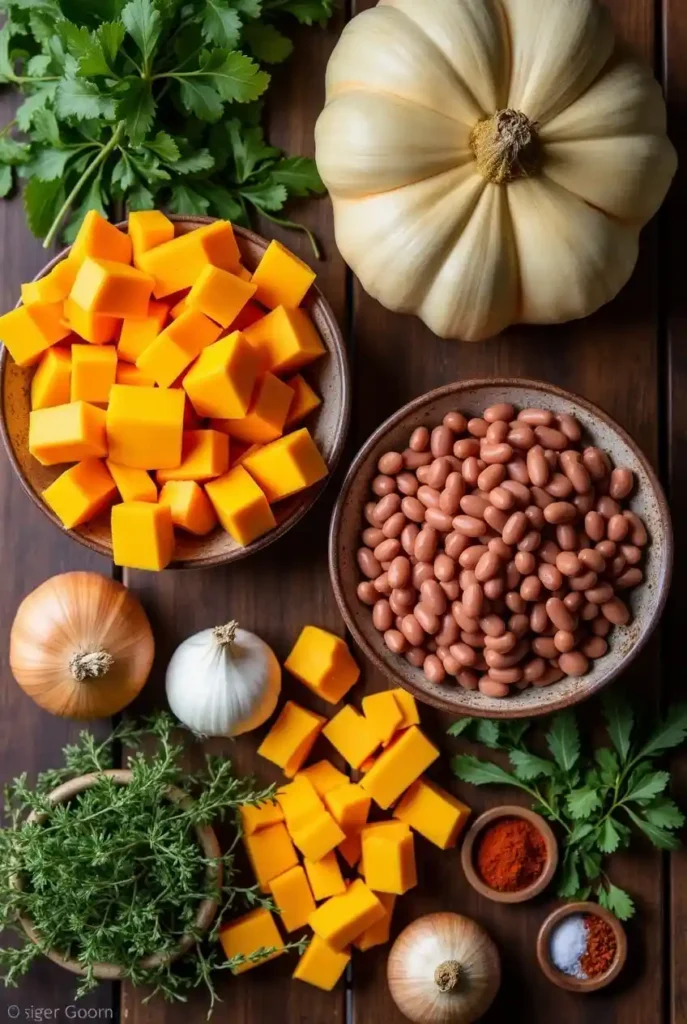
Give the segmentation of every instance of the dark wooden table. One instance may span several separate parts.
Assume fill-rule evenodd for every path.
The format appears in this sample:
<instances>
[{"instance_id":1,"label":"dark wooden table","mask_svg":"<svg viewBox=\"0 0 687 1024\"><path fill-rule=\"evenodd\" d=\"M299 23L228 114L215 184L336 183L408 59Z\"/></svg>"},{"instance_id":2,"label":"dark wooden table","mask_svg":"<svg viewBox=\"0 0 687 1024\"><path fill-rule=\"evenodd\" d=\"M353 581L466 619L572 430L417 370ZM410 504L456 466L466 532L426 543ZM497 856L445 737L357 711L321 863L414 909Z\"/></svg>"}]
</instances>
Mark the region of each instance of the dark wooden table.
<instances>
[{"instance_id":1,"label":"dark wooden table","mask_svg":"<svg viewBox=\"0 0 687 1024\"><path fill-rule=\"evenodd\" d=\"M327 252L318 279L349 337L354 389L349 457L383 419L406 401L450 380L493 375L537 377L569 388L600 404L638 440L663 477L677 526L687 512L687 368L684 257L686 181L682 173L659 220L644 233L640 264L622 296L591 319L553 329L519 329L489 343L471 346L438 341L418 321L389 314L362 292L335 251L329 201L313 202L296 211L318 234ZM566 1024L685 1024L687 1020L687 854L662 855L638 842L632 854L614 858L612 876L635 895L639 910L628 929L631 953L623 978L607 992L581 999L554 988L540 975L533 950L538 927L555 901L550 897L522 907L505 908L479 898L464 881L457 852L442 853L419 839L419 887L398 901L394 931L429 910L450 909L474 916L488 928L502 950L505 973L501 994L486 1021L503 1021L517 1006L519 1019ZM327 573L327 525L337 481L307 520L269 550L230 569L196 573L124 573L125 582L140 596L150 614L158 644L157 673L146 689L144 705L163 704L163 669L173 648L190 633L233 617L261 635L284 657L302 625L309 621L343 634ZM330 994L289 981L293 963L285 957L237 979L222 977L220 1019L237 1024L402 1021L389 999L385 981L385 947L355 957L347 981ZM114 573L113 566L60 534L26 497L4 456L0 458L0 612L6 637L20 598L49 576L72 568ZM0 990L0 1018L26 1020L111 1019L120 1015L129 1024L174 1024L205 1018L203 997L172 1007L157 1000L147 1003L129 987L104 985L75 1008L71 976L42 961L18 990ZM608 0L620 38L654 66L667 91L672 137L687 164L687 6L684 0ZM273 138L292 152L312 153L314 121L322 105L325 64L346 19L375 0L352 0L325 31L312 29L301 32L296 55L279 73L271 113ZM0 693L0 778L58 764L61 748L79 729L38 710L13 682L4 657ZM630 672L618 684L647 712L684 695L684 613L676 595L657 636ZM29 234L19 199L0 204L1 309L14 305L20 282L31 278L46 258ZM233 746L215 742L211 749L232 753L241 769L255 771L267 782L278 777L255 753L256 738L247 737ZM503 794L449 783L444 765L435 775L477 810L502 801ZM422 721L433 739L449 751L444 718L425 707ZM687 803L687 754L674 759L676 797ZM687 580L685 547L678 529L675 596ZM384 687L386 682L367 667L355 696ZM309 259L306 241L290 234L286 242ZM584 710L588 723L599 722L597 706Z\"/></svg>"}]
</instances>

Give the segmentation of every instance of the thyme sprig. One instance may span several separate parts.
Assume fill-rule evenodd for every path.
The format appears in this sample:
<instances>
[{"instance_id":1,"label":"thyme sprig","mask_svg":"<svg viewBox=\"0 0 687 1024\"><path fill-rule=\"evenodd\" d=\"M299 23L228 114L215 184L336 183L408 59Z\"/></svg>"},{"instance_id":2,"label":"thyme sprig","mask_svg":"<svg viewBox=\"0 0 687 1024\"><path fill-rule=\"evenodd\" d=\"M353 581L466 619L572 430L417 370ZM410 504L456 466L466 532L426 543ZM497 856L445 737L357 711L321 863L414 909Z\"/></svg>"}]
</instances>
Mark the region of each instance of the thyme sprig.
<instances>
[{"instance_id":1,"label":"thyme sprig","mask_svg":"<svg viewBox=\"0 0 687 1024\"><path fill-rule=\"evenodd\" d=\"M203 984L209 991L211 1012L217 997L212 975L218 970L236 968L246 957L223 958L216 939L223 920L247 907L273 906L256 888L239 885L234 853L240 836L237 809L240 804L260 802L273 797L274 787L261 788L253 778L238 776L227 758L207 756L202 771L191 773L180 766L186 748L174 739L175 722L164 712L139 725L126 721L104 742L98 742L90 732L81 732L79 741L64 748L64 767L43 772L31 786L25 773L4 789L6 826L0 833L0 927L17 930L21 942L0 949L0 971L7 986L16 985L40 953L52 948L79 961L87 972L78 985L77 998L98 984L91 968L102 961L118 964L133 985L143 985L170 1000L184 1000L189 991ZM217 895L221 908L208 935L177 963L153 969L141 969L140 960L148 955L170 952L185 933L197 934L193 923L201 900ZM125 762L133 775L130 785L122 785L105 775L70 802L52 806L46 797L55 786L84 773L102 772L113 766L113 752L121 746L132 749ZM231 839L222 857L223 881L220 892L193 830L229 818ZM194 799L187 807L164 798L169 786L176 786ZM29 941L18 922L19 915L30 918L40 939L37 945ZM31 810L45 814L42 823L26 821ZM258 950L247 959L259 960L274 950ZM24 886L19 890L13 880L18 874ZM304 948L298 942L286 948Z\"/></svg>"}]
</instances>

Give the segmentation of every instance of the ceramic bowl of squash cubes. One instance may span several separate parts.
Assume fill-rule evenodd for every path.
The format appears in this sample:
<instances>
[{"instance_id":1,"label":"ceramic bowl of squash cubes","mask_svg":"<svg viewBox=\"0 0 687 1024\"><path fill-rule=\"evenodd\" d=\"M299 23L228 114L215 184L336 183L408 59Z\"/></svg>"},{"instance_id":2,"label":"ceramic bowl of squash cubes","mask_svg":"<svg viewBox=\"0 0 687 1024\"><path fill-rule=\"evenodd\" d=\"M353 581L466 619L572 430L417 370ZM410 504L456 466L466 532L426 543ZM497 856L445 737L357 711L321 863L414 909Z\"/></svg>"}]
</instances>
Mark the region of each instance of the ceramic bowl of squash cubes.
<instances>
[{"instance_id":1,"label":"ceramic bowl of squash cubes","mask_svg":"<svg viewBox=\"0 0 687 1024\"><path fill-rule=\"evenodd\" d=\"M54 259L32 282L22 286L20 303L0 318L0 426L10 459L27 493L55 524L122 567L147 570L209 567L235 561L266 547L293 526L316 501L341 453L349 419L349 376L343 339L332 310L315 284L315 272L285 247L225 221L199 217L169 217L158 211L133 212L126 223L115 225L90 210L73 245Z\"/></svg>"}]
</instances>

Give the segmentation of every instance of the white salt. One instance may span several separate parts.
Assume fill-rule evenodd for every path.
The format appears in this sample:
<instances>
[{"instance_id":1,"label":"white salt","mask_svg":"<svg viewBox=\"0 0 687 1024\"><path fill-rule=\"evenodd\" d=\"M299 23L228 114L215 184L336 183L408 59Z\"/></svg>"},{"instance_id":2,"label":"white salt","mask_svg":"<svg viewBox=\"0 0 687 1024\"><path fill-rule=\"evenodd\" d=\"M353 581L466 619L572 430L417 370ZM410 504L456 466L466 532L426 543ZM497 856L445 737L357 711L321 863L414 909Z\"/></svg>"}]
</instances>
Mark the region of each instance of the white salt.
<instances>
[{"instance_id":1,"label":"white salt","mask_svg":"<svg viewBox=\"0 0 687 1024\"><path fill-rule=\"evenodd\" d=\"M580 979L586 979L587 975L582 969L580 962L587 949L588 935L583 916L579 914L571 914L562 921L553 932L550 939L549 953L552 963L562 972Z\"/></svg>"}]
</instances>

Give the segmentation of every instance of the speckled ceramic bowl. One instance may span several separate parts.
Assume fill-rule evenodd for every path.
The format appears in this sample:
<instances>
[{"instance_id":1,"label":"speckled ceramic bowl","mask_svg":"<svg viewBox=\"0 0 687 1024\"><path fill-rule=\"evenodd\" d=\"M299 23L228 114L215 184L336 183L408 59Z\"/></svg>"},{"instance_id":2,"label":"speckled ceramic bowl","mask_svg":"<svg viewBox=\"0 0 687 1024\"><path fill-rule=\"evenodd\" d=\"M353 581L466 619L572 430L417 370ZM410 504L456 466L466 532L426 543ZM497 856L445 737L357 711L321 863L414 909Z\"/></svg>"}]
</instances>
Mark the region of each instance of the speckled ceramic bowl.
<instances>
[{"instance_id":1,"label":"speckled ceramic bowl","mask_svg":"<svg viewBox=\"0 0 687 1024\"><path fill-rule=\"evenodd\" d=\"M353 637L371 662L397 686L403 686L419 699L447 711L458 714L496 718L520 718L546 714L580 702L608 685L637 656L658 622L668 594L673 560L673 544L670 514L663 491L646 457L622 428L597 406L575 395L542 382L519 379L458 381L428 393L400 409L376 430L357 455L344 482L331 522L329 552L331 577L338 604ZM638 482L629 506L644 520L651 537L644 568L645 582L629 594L633 617L629 626L613 628L608 655L592 663L591 671L581 679L568 677L548 687L515 691L506 699L489 698L456 685L434 684L402 657L391 654L372 623L370 608L360 603L355 592L361 577L355 560L363 524L362 508L370 496L370 485L380 456L389 450L403 450L413 429L423 424L431 428L440 423L447 412L458 409L469 416L479 416L486 407L499 402L510 402L518 408L542 407L575 415L583 427L585 441L608 451L616 465L630 467Z\"/></svg>"},{"instance_id":2,"label":"speckled ceramic bowl","mask_svg":"<svg viewBox=\"0 0 687 1024\"><path fill-rule=\"evenodd\" d=\"M324 401L303 425L309 428L331 472L337 463L345 441L350 413L350 392L349 373L344 341L332 310L320 290L313 286L304 303L316 326L328 354L305 369L304 374ZM19 368L3 347L0 359L0 430L10 460L26 492L59 529L64 529L56 515L42 501L41 494L64 470L66 466L41 466L28 452L28 436L32 368ZM313 505L326 486L324 481L273 506L278 526L246 547L241 547L220 527L205 537L197 537L180 530L176 531L175 559L170 568L205 568L233 562L265 548L285 534ZM66 532L81 543L107 557L112 558L110 517L108 512L81 526ZM251 231L236 226L235 230L244 265L251 271L255 268L269 242ZM215 218L173 216L177 234L183 234ZM43 277L69 253L66 248L37 275L36 279Z\"/></svg>"}]
</instances>

